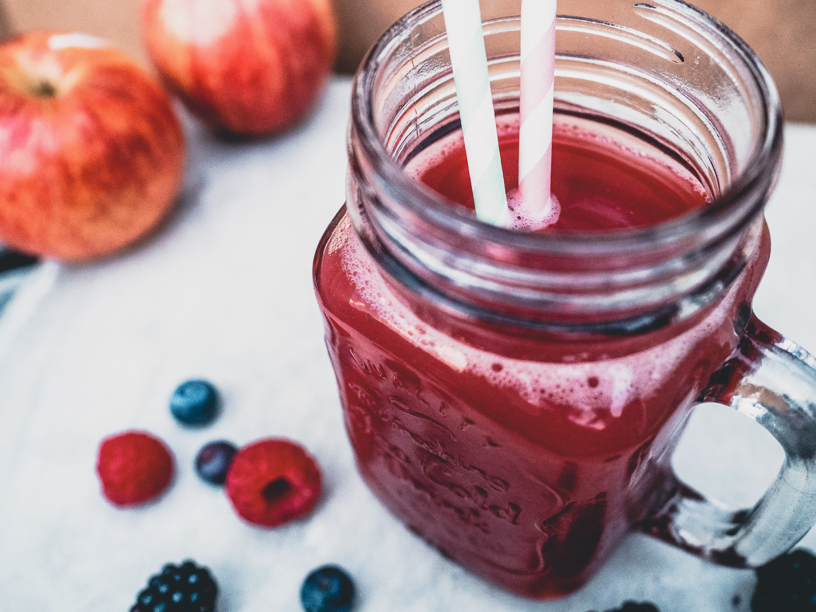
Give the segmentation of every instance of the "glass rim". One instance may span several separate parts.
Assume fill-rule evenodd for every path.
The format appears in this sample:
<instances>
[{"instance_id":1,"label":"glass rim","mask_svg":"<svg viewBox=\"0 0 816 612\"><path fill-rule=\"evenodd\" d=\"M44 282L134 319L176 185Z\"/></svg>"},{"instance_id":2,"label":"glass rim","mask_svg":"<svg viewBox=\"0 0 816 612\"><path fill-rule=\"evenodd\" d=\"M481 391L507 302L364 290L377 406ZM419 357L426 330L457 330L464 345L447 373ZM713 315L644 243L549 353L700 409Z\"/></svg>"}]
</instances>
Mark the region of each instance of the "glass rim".
<instances>
[{"instance_id":1,"label":"glass rim","mask_svg":"<svg viewBox=\"0 0 816 612\"><path fill-rule=\"evenodd\" d=\"M763 208L767 199L761 192L769 193L776 178L767 169L780 161L783 144L783 117L778 91L769 73L752 49L734 32L715 18L698 8L681 0L651 0L656 4L677 9L726 41L749 72L762 97L764 132L742 171L734 177L723 193L706 206L653 226L610 231L532 233L494 226L480 221L471 213L451 204L445 197L407 175L385 147L375 127L373 97L376 68L386 61L391 46L416 24L442 12L441 0L429 0L406 14L391 26L371 48L361 63L352 83L351 128L362 136L356 144L364 153L375 172L385 180L391 189L401 193L400 204L435 226L477 239L534 253L588 254L634 252L669 244L704 234L713 227L719 228L712 239L717 242L726 240L744 229Z\"/></svg>"}]
</instances>

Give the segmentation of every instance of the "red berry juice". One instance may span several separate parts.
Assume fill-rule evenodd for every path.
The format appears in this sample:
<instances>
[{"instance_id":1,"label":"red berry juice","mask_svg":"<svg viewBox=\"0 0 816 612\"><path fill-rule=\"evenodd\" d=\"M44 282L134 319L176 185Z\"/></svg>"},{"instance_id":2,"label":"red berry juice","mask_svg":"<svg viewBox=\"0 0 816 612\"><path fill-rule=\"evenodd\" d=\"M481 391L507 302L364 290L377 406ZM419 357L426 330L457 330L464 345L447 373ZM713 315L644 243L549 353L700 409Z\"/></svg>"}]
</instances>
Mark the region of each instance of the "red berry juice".
<instances>
[{"instance_id":1,"label":"red berry juice","mask_svg":"<svg viewBox=\"0 0 816 612\"><path fill-rule=\"evenodd\" d=\"M673 438L659 433L680 423L713 371L729 356L737 341L737 311L751 299L770 252L767 231L763 230L752 261L722 300L679 328L628 340L626 351L591 354L542 342L538 354L520 359L443 333L418 316L403 294L384 278L357 238L347 215L338 215L321 242L315 261L316 292L326 321L328 350L337 376L346 425L362 476L381 501L411 529L460 564L511 591L534 598L556 597L580 587L629 531L636 516L631 483L643 459ZM665 152L619 130L563 118L555 123L552 188L563 209L558 224L542 231L605 230L649 226L706 205L706 189L684 166ZM458 206L473 207L461 135L453 132L412 159L405 168ZM517 139L511 128L500 133L508 191L513 191L517 160Z\"/></svg>"},{"instance_id":2,"label":"red berry juice","mask_svg":"<svg viewBox=\"0 0 816 612\"><path fill-rule=\"evenodd\" d=\"M642 140L619 129L586 129L584 120L556 116L552 164L552 190L562 208L558 221L543 231L607 231L651 226L678 216L708 203L707 192L691 172L669 155L660 153ZM455 132L438 141L408 163L407 171L455 204L472 210L474 206L463 139L460 132ZM516 206L514 197L518 183L518 138L517 118L499 116L499 140L506 188L512 206Z\"/></svg>"}]
</instances>

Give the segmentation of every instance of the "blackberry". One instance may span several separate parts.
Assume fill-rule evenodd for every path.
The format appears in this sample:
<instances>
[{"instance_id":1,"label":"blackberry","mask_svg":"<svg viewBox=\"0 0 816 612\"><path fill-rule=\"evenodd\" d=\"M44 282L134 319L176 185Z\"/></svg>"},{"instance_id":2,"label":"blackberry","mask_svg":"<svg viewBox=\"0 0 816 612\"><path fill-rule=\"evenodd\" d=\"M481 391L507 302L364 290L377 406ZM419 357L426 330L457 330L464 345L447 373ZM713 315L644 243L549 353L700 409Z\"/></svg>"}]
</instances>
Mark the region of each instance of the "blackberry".
<instances>
[{"instance_id":1,"label":"blackberry","mask_svg":"<svg viewBox=\"0 0 816 612\"><path fill-rule=\"evenodd\" d=\"M146 588L139 593L135 604L131 607L130 612L214 612L217 593L217 585L207 568L198 566L190 559L180 565L166 564L160 573L151 577Z\"/></svg>"},{"instance_id":2,"label":"blackberry","mask_svg":"<svg viewBox=\"0 0 816 612\"><path fill-rule=\"evenodd\" d=\"M305 612L350 612L354 602L355 589L352 581L342 568L332 565L327 565L316 569L309 574L303 583L300 594L301 603Z\"/></svg>"},{"instance_id":3,"label":"blackberry","mask_svg":"<svg viewBox=\"0 0 816 612\"><path fill-rule=\"evenodd\" d=\"M214 386L206 380L188 380L177 387L170 400L170 410L173 416L180 422L185 425L199 426L208 424L214 420L217 415L219 404L219 396Z\"/></svg>"},{"instance_id":4,"label":"blackberry","mask_svg":"<svg viewBox=\"0 0 816 612\"><path fill-rule=\"evenodd\" d=\"M816 612L816 557L807 550L798 549L784 555L757 569L757 582L752 600L752 611L757 612Z\"/></svg>"},{"instance_id":5,"label":"blackberry","mask_svg":"<svg viewBox=\"0 0 816 612\"><path fill-rule=\"evenodd\" d=\"M658 608L653 603L643 602L639 603L632 601L625 601L621 607L613 610L608 610L605 612L659 612Z\"/></svg>"}]
</instances>

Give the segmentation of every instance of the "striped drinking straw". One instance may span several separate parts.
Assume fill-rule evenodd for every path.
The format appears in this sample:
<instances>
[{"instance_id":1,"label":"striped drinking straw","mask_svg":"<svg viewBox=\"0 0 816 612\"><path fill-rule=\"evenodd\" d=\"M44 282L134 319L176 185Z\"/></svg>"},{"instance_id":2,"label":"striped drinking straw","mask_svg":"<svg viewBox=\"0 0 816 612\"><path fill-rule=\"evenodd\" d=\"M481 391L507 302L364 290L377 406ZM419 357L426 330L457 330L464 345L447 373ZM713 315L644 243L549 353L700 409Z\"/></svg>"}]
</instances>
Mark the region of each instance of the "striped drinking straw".
<instances>
[{"instance_id":1,"label":"striped drinking straw","mask_svg":"<svg viewBox=\"0 0 816 612\"><path fill-rule=\"evenodd\" d=\"M556 222L559 214L559 205L551 197L551 177L556 21L556 0L523 0L521 13L521 61L519 155L519 177L520 205L525 216L540 228Z\"/></svg>"},{"instance_id":2,"label":"striped drinking straw","mask_svg":"<svg viewBox=\"0 0 816 612\"><path fill-rule=\"evenodd\" d=\"M479 0L442 0L442 4L456 91L477 218L482 221L496 225L507 225L510 218L502 170L485 47Z\"/></svg>"}]
</instances>

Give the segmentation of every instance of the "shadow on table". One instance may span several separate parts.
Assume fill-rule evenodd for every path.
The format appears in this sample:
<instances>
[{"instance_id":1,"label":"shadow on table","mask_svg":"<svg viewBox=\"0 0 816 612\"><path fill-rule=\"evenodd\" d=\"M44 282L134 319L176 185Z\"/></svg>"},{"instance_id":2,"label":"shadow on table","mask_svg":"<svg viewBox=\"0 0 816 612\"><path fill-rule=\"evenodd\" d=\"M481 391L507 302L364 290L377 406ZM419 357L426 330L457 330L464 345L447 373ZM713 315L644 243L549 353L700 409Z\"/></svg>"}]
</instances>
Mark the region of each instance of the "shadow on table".
<instances>
[{"instance_id":1,"label":"shadow on table","mask_svg":"<svg viewBox=\"0 0 816 612\"><path fill-rule=\"evenodd\" d=\"M37 257L27 255L14 251L5 248L0 245L0 316L6 306L13 296L17 289L28 275L34 270L39 261Z\"/></svg>"}]
</instances>

